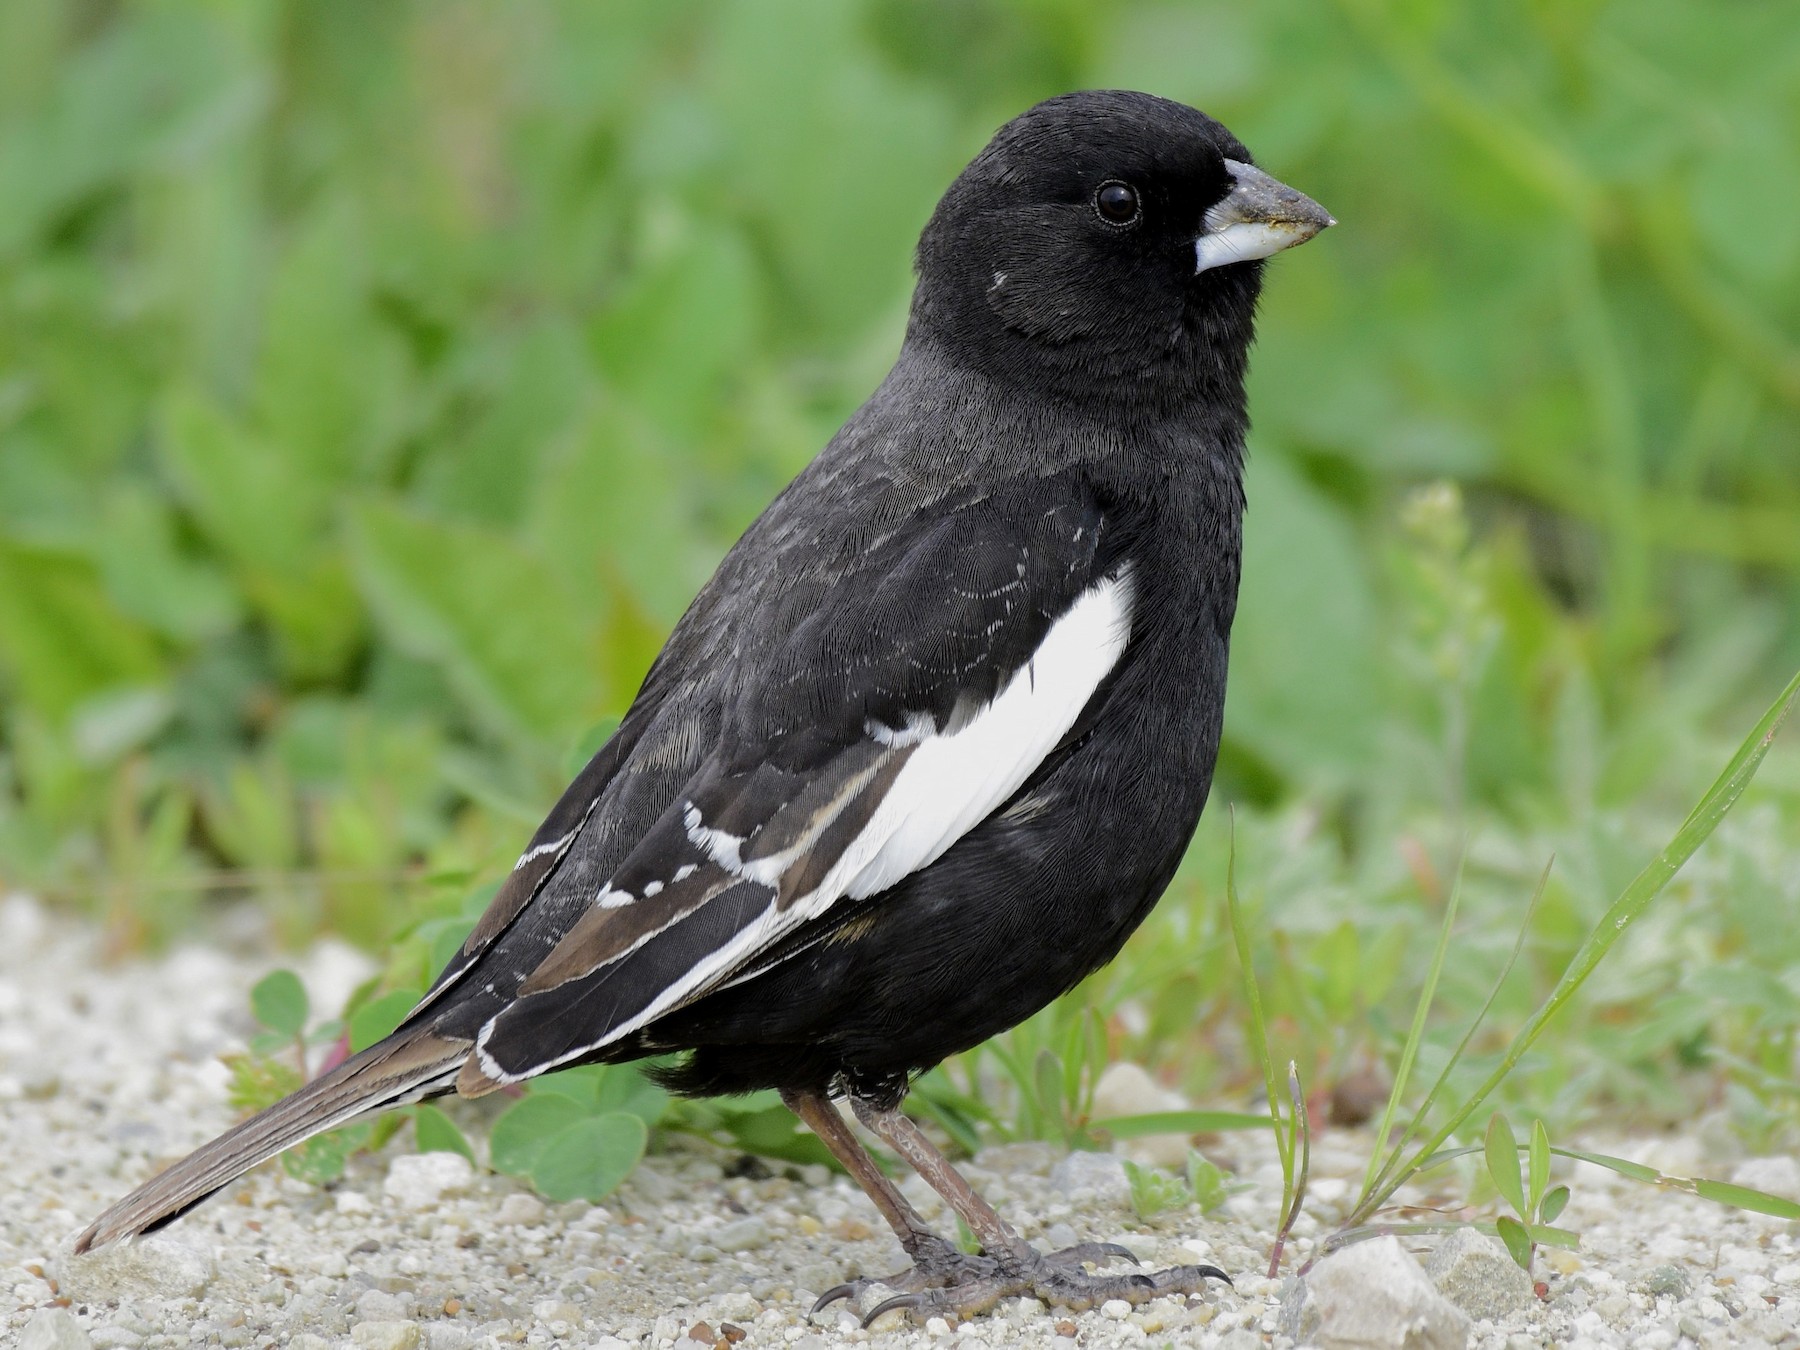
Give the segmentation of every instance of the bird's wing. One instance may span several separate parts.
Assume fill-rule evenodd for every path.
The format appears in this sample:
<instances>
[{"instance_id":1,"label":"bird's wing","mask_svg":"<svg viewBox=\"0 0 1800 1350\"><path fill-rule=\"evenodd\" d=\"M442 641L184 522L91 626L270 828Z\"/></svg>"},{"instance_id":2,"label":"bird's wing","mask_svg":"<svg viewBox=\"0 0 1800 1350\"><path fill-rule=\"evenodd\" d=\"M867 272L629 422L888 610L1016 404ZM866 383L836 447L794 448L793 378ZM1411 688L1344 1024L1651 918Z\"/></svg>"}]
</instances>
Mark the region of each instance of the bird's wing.
<instances>
[{"instance_id":1,"label":"bird's wing","mask_svg":"<svg viewBox=\"0 0 1800 1350\"><path fill-rule=\"evenodd\" d=\"M1134 583L1108 539L1106 512L1068 480L1040 481L896 528L823 589L795 588L806 608L749 617L766 629L736 645L748 665L702 764L504 1006L482 1026L458 1089L472 1095L587 1057L709 991L841 900L869 898L930 863L1005 802L1066 735L1123 655L1130 636Z\"/></svg>"}]
</instances>

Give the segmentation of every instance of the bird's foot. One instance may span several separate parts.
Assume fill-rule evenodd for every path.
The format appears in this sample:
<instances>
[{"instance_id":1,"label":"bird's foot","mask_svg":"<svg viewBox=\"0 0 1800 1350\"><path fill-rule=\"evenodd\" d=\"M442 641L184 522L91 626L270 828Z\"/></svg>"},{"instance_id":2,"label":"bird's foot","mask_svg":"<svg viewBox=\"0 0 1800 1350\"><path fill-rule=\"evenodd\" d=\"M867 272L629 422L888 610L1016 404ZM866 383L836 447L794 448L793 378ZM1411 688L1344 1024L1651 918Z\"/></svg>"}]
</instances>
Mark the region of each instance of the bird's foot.
<instances>
[{"instance_id":1,"label":"bird's foot","mask_svg":"<svg viewBox=\"0 0 1800 1350\"><path fill-rule=\"evenodd\" d=\"M814 1314L840 1300L848 1300L859 1308L863 1297L869 1290L879 1287L905 1294L972 1283L992 1278L999 1273L999 1265L991 1256L967 1254L936 1234L924 1233L910 1243L914 1264L905 1270L889 1277L862 1277L845 1282L824 1292L809 1311Z\"/></svg>"},{"instance_id":2,"label":"bird's foot","mask_svg":"<svg viewBox=\"0 0 1800 1350\"><path fill-rule=\"evenodd\" d=\"M830 1290L814 1305L814 1312L843 1297L856 1301L874 1285L897 1291L862 1314L865 1328L889 1311L906 1310L922 1322L934 1316L964 1319L988 1310L1005 1297L1030 1296L1050 1305L1081 1311L1117 1298L1135 1304L1166 1295L1200 1293L1208 1279L1230 1280L1223 1271L1211 1266L1182 1266L1151 1274L1130 1273L1114 1275L1090 1273L1084 1267L1121 1261L1137 1264L1128 1249L1114 1244L1086 1243L1051 1253L1041 1253L1021 1242L1017 1248L1002 1255L968 1255L937 1238L935 1247L915 1252L915 1266L889 1279L860 1279Z\"/></svg>"}]
</instances>

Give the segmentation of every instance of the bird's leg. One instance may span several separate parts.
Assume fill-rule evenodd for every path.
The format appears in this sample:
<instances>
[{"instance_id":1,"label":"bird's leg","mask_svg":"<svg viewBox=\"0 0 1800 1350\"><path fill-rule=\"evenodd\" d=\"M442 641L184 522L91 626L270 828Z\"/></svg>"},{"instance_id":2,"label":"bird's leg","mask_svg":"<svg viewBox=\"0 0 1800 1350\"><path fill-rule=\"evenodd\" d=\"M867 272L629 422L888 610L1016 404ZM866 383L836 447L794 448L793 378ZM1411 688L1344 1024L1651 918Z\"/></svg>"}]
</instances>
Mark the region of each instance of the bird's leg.
<instances>
[{"instance_id":1,"label":"bird's leg","mask_svg":"<svg viewBox=\"0 0 1800 1350\"><path fill-rule=\"evenodd\" d=\"M896 1186L882 1172L824 1093L783 1089L782 1100L817 1136L865 1191L894 1232L907 1256L915 1263L910 1270L886 1279L856 1279L827 1290L814 1305L814 1312L841 1298L856 1298L868 1287L877 1284L907 1292L964 1281L993 1273L993 1262L967 1255L932 1230Z\"/></svg>"},{"instance_id":2,"label":"bird's leg","mask_svg":"<svg viewBox=\"0 0 1800 1350\"><path fill-rule=\"evenodd\" d=\"M1137 1264L1128 1250L1113 1244L1089 1243L1046 1255L1027 1244L954 1168L918 1126L895 1107L884 1108L855 1097L852 1104L860 1121L897 1151L968 1225L992 1263L987 1271L965 1266L963 1279L908 1290L876 1306L865 1315L865 1326L888 1310L909 1309L921 1318L949 1314L965 1317L984 1311L1004 1297L1023 1295L1079 1311L1116 1298L1134 1304L1167 1294L1201 1292L1208 1278L1230 1280L1224 1271L1212 1266L1182 1266L1151 1274L1104 1275L1087 1273L1083 1266L1121 1260Z\"/></svg>"}]
</instances>

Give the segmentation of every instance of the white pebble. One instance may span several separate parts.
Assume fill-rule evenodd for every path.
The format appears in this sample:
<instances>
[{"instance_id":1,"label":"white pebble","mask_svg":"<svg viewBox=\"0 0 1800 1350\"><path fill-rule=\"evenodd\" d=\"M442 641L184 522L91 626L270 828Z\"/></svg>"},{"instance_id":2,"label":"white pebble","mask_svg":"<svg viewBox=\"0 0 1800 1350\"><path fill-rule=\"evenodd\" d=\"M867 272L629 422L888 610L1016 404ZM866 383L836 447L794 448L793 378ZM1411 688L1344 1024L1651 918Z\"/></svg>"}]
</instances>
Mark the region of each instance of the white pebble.
<instances>
[{"instance_id":1,"label":"white pebble","mask_svg":"<svg viewBox=\"0 0 1800 1350\"><path fill-rule=\"evenodd\" d=\"M416 1323L408 1321L383 1321L379 1322L360 1322L353 1328L351 1338L358 1350L417 1350L421 1343L420 1329Z\"/></svg>"},{"instance_id":2,"label":"white pebble","mask_svg":"<svg viewBox=\"0 0 1800 1350\"><path fill-rule=\"evenodd\" d=\"M1127 1318L1131 1312L1131 1306L1128 1302L1118 1299L1105 1301L1100 1310L1104 1316L1112 1320L1121 1321Z\"/></svg>"},{"instance_id":3,"label":"white pebble","mask_svg":"<svg viewBox=\"0 0 1800 1350\"><path fill-rule=\"evenodd\" d=\"M434 1208L446 1194L467 1190L473 1179L473 1170L467 1159L452 1151L397 1156L391 1164L383 1189L385 1195L410 1211Z\"/></svg>"},{"instance_id":4,"label":"white pebble","mask_svg":"<svg viewBox=\"0 0 1800 1350\"><path fill-rule=\"evenodd\" d=\"M533 1227L542 1224L546 1216L546 1207L537 1197L521 1192L516 1192L507 1196L500 1206L495 1219L499 1224Z\"/></svg>"}]
</instances>

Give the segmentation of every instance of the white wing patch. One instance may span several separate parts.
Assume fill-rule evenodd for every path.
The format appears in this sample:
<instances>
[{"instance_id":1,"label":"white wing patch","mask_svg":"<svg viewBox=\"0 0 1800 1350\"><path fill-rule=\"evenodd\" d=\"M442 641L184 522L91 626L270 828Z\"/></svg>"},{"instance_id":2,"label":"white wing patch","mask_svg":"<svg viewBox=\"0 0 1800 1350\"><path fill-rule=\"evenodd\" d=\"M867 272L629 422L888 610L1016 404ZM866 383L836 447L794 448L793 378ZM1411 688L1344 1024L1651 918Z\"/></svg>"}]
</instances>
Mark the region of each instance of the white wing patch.
<instances>
[{"instance_id":1,"label":"white wing patch","mask_svg":"<svg viewBox=\"0 0 1800 1350\"><path fill-rule=\"evenodd\" d=\"M1052 627L1035 653L988 705L955 733L923 736L869 824L828 875L814 895L868 897L931 863L1016 791L1061 740L1122 654L1130 633L1132 586L1128 570L1092 586Z\"/></svg>"},{"instance_id":2,"label":"white wing patch","mask_svg":"<svg viewBox=\"0 0 1800 1350\"><path fill-rule=\"evenodd\" d=\"M637 1014L609 1029L603 1038L519 1073L506 1073L485 1049L495 1021L490 1020L477 1038L476 1053L488 1078L508 1084L582 1057L724 983L757 952L800 925L821 915L841 897L867 898L930 864L1014 793L1062 739L1123 654L1130 635L1134 590L1128 567L1092 586L1053 624L1037 650L991 701L954 732L939 733L930 717L912 716L900 730L872 724L868 734L883 745L915 748L871 818L811 893L777 904L687 970ZM804 853L804 845L747 864L740 859L744 838L707 827L690 802L682 819L691 841L730 874L779 890L785 873ZM631 903L633 897L606 886L596 901L607 908ZM693 869L690 863L675 873L677 882Z\"/></svg>"}]
</instances>

